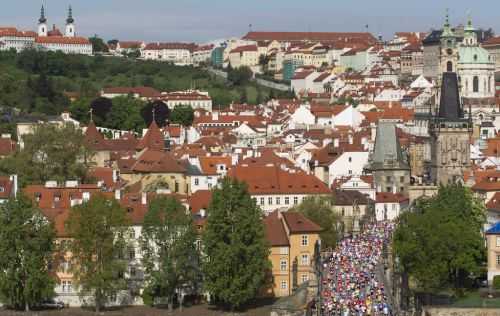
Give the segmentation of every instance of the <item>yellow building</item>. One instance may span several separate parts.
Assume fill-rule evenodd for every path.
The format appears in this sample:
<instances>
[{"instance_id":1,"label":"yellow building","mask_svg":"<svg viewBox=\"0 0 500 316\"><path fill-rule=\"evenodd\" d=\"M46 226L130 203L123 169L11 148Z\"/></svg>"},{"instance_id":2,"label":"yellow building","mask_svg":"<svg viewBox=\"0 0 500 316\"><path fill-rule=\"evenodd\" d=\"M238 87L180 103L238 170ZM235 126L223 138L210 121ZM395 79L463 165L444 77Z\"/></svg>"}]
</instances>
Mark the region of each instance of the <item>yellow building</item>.
<instances>
[{"instance_id":1,"label":"yellow building","mask_svg":"<svg viewBox=\"0 0 500 316\"><path fill-rule=\"evenodd\" d=\"M279 297L292 295L294 289L306 281L315 279L314 268L314 261L316 249L316 244L320 242L319 233L322 228L297 212L281 212L278 210L273 212L264 219L267 239L271 247L269 258L272 264L272 270L270 271L271 285L265 289L265 295Z\"/></svg>"}]
</instances>

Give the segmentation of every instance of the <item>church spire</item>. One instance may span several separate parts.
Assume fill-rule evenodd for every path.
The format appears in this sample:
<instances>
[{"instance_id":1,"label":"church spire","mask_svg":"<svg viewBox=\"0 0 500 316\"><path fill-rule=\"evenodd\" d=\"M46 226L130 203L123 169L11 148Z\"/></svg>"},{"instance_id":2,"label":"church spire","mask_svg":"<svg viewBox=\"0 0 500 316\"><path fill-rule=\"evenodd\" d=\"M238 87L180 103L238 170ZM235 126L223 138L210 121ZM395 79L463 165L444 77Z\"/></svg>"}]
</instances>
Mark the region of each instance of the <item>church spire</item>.
<instances>
[{"instance_id":1,"label":"church spire","mask_svg":"<svg viewBox=\"0 0 500 316\"><path fill-rule=\"evenodd\" d=\"M45 10L43 4L41 7L41 12L40 16L39 21L40 24L45 23L46 23Z\"/></svg>"},{"instance_id":2,"label":"church spire","mask_svg":"<svg viewBox=\"0 0 500 316\"><path fill-rule=\"evenodd\" d=\"M67 24L71 24L75 22L74 21L72 14L72 8L70 4L68 11L68 17L66 21Z\"/></svg>"},{"instance_id":3,"label":"church spire","mask_svg":"<svg viewBox=\"0 0 500 316\"><path fill-rule=\"evenodd\" d=\"M451 28L451 26L449 20L449 9L446 10L445 22L443 27L443 31L441 37L454 37L454 34Z\"/></svg>"}]
</instances>

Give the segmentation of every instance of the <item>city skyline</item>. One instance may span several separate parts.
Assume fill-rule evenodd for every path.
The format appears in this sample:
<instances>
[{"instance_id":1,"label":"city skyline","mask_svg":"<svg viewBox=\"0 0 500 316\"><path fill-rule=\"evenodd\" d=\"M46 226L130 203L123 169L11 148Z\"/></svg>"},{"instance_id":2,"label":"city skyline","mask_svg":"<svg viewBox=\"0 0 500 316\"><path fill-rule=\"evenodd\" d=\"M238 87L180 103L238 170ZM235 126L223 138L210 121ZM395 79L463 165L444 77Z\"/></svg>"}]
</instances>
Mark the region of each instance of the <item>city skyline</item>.
<instances>
[{"instance_id":1,"label":"city skyline","mask_svg":"<svg viewBox=\"0 0 500 316\"><path fill-rule=\"evenodd\" d=\"M375 35L381 35L388 40L395 31L427 31L433 28L440 28L443 22L446 8L450 8L450 20L453 25L464 23L469 11L473 19L474 24L478 27L498 29L500 25L492 10L470 11L470 2L445 0L435 5L435 1L425 0L414 3L401 3L395 0L388 0L366 5L364 0L356 0L340 3L332 1L315 0L307 2L277 0L270 3L262 0L258 0L248 3L220 0L208 3L197 0L188 0L173 3L156 0L148 0L141 2L126 0L110 0L105 2L74 0L55 0L51 1L28 0L21 2L11 2L4 4L4 9L0 14L0 26L13 26L27 30L35 30L42 3L46 8L46 14L50 28L54 24L59 28L63 27L69 5L73 6L78 35L86 36L98 35L106 39L157 41L191 41L201 43L234 36L240 37L250 30L259 31L324 31L353 32L368 31ZM488 2L487 6L500 8L500 4ZM486 4L485 0L477 1ZM480 7L476 2L474 7Z\"/></svg>"}]
</instances>

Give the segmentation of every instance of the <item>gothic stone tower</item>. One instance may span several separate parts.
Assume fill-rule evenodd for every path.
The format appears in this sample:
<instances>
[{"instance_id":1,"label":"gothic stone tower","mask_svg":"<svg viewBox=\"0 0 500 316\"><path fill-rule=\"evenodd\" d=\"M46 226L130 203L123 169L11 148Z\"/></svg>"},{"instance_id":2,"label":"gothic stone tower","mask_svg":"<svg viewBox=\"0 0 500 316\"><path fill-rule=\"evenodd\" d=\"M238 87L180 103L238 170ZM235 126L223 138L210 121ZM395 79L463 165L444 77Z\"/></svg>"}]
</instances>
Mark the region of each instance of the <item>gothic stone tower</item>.
<instances>
[{"instance_id":1,"label":"gothic stone tower","mask_svg":"<svg viewBox=\"0 0 500 316\"><path fill-rule=\"evenodd\" d=\"M438 184L444 184L455 183L463 181L463 176L465 171L470 168L470 151L469 138L472 131L472 124L470 119L465 118L460 99L458 79L456 73L452 72L445 72L442 77L439 110L429 124L429 132L431 136L431 178Z\"/></svg>"}]
</instances>

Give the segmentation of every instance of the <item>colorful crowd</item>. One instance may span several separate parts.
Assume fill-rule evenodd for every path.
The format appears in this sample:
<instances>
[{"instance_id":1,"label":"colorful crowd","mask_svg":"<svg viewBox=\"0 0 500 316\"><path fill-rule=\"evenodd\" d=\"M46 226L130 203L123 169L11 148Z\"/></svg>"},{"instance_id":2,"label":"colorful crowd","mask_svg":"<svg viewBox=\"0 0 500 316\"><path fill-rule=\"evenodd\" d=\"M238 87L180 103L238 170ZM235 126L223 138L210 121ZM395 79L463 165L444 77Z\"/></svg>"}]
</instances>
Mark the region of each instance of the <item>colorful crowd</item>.
<instances>
[{"instance_id":1,"label":"colorful crowd","mask_svg":"<svg viewBox=\"0 0 500 316\"><path fill-rule=\"evenodd\" d=\"M376 316L393 315L381 277L381 267L383 244L389 242L394 225L387 222L380 222L375 224L371 224L360 234L343 239L329 257L324 261L324 275L322 281L322 315L329 316L362 316L367 315Z\"/></svg>"}]
</instances>

